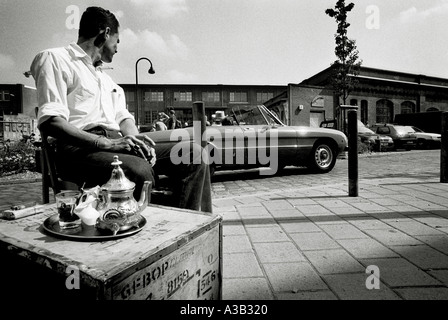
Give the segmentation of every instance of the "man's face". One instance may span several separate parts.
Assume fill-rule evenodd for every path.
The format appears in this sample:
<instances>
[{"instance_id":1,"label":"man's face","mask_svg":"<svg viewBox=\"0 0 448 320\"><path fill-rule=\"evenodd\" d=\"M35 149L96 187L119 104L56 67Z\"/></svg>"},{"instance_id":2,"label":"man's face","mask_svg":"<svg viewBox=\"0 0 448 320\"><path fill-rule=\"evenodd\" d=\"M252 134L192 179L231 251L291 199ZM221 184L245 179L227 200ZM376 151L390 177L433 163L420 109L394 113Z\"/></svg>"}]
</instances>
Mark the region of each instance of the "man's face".
<instances>
[{"instance_id":1,"label":"man's face","mask_svg":"<svg viewBox=\"0 0 448 320\"><path fill-rule=\"evenodd\" d=\"M113 57L116 52L117 54L118 44L120 42L119 37L119 32L118 32L114 34L110 34L106 40L102 49L101 58L102 61L108 63L112 62Z\"/></svg>"}]
</instances>

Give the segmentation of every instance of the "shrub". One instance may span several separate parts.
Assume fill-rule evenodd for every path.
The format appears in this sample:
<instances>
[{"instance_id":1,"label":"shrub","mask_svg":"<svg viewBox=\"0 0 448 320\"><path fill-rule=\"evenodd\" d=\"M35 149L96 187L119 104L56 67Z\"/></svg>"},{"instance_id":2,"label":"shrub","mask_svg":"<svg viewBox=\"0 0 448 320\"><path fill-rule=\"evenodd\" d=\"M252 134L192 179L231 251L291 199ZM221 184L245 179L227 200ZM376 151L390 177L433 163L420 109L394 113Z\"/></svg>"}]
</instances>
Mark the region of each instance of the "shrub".
<instances>
[{"instance_id":1,"label":"shrub","mask_svg":"<svg viewBox=\"0 0 448 320\"><path fill-rule=\"evenodd\" d=\"M35 160L36 147L32 143L28 142L18 141L20 142L12 142L8 151L5 147L0 152L0 176L28 171L36 171L36 158Z\"/></svg>"},{"instance_id":2,"label":"shrub","mask_svg":"<svg viewBox=\"0 0 448 320\"><path fill-rule=\"evenodd\" d=\"M370 153L372 150L370 145L360 141L360 139L358 139L358 152L359 154Z\"/></svg>"}]
</instances>

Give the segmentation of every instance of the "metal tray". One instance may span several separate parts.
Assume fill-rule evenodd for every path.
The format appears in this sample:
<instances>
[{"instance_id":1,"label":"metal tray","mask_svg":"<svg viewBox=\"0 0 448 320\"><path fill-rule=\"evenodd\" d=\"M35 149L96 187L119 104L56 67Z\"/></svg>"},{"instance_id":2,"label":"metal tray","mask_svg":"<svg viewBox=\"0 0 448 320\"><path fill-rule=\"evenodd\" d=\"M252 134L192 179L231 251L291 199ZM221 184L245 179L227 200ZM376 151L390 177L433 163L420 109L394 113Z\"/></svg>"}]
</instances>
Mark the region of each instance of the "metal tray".
<instances>
[{"instance_id":1,"label":"metal tray","mask_svg":"<svg viewBox=\"0 0 448 320\"><path fill-rule=\"evenodd\" d=\"M146 220L142 215L139 222L138 227L134 227L124 231L119 232L115 235L98 229L93 226L89 226L82 224L83 225L79 228L65 230L61 230L59 226L59 220L58 213L49 217L43 222L42 226L44 230L51 235L61 238L70 240L79 241L102 241L113 240L129 236L141 231L146 224Z\"/></svg>"}]
</instances>

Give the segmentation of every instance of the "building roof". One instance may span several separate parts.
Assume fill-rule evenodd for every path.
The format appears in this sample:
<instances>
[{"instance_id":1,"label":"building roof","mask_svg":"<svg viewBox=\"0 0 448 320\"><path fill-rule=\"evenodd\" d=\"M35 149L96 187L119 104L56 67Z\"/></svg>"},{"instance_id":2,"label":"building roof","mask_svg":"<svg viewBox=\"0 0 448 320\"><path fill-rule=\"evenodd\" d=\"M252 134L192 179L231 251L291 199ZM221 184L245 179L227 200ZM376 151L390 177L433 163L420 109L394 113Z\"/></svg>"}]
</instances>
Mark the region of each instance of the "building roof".
<instances>
[{"instance_id":1,"label":"building roof","mask_svg":"<svg viewBox=\"0 0 448 320\"><path fill-rule=\"evenodd\" d=\"M394 71L361 66L359 74L356 78L362 79L385 82L410 85L419 85L438 88L448 89L448 79L438 77L428 76L421 74L416 74ZM334 64L311 77L301 82L300 85L317 85L324 86L330 84L330 76L334 68Z\"/></svg>"}]
</instances>

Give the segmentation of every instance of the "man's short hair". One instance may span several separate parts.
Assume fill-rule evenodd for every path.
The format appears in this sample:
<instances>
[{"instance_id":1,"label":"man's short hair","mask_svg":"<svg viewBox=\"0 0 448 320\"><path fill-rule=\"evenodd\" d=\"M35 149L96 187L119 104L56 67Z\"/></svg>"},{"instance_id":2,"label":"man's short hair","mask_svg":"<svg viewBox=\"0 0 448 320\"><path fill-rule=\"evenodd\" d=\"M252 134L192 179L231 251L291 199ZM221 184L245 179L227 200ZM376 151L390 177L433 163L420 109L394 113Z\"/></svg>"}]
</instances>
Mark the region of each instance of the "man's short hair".
<instances>
[{"instance_id":1,"label":"man's short hair","mask_svg":"<svg viewBox=\"0 0 448 320\"><path fill-rule=\"evenodd\" d=\"M100 7L88 7L81 17L79 31L77 36L87 39L93 38L99 34L101 30L105 30L108 26L110 29L112 34L118 33L119 23L114 14L109 11L104 9Z\"/></svg>"}]
</instances>

